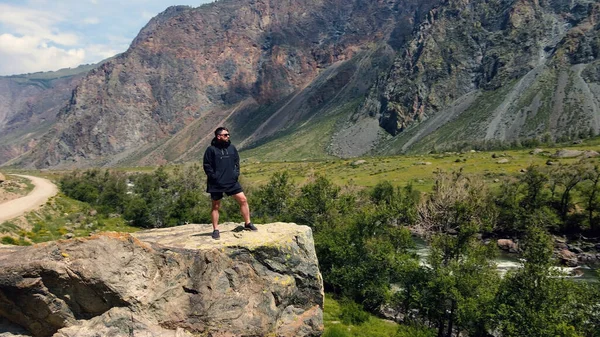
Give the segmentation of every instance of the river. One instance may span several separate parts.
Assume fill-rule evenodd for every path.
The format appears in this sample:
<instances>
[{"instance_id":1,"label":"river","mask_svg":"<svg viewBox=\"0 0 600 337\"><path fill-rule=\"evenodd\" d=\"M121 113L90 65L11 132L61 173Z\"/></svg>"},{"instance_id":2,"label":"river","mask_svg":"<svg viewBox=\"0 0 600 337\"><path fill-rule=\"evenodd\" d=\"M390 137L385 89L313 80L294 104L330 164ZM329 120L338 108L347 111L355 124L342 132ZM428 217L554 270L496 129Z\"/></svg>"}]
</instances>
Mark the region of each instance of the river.
<instances>
[{"instance_id":1,"label":"river","mask_svg":"<svg viewBox=\"0 0 600 337\"><path fill-rule=\"evenodd\" d=\"M522 264L517 255L508 253L501 250L494 261L496 264L500 275L503 276L510 270L520 268ZM578 275L569 278L579 281L590 282L598 282L598 278L596 275L596 270L588 266L582 265L574 268L568 267L556 267L571 275ZM413 238L416 246L415 250L421 261L425 261L430 251L429 247L425 241L419 238Z\"/></svg>"}]
</instances>

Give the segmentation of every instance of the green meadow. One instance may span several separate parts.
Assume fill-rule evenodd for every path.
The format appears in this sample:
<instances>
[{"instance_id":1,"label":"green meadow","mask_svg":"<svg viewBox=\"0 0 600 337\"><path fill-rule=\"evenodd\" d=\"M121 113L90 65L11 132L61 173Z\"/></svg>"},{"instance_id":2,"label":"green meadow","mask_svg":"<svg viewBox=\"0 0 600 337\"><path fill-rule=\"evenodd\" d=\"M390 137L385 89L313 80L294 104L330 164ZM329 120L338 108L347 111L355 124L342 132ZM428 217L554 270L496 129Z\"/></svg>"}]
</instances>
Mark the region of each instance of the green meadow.
<instances>
[{"instance_id":1,"label":"green meadow","mask_svg":"<svg viewBox=\"0 0 600 337\"><path fill-rule=\"evenodd\" d=\"M369 157L346 159L339 159L304 161L261 161L250 158L242 161L242 174L244 181L253 185L265 184L275 172L287 171L296 183L301 183L314 175L323 175L339 186L352 185L363 187L371 187L382 181L388 181L397 186L404 186L410 183L418 190L425 192L432 188L436 171L459 171L480 177L492 185L497 184L496 179L500 177L517 175L530 166L547 166L550 162L554 165L578 163L582 157L566 158L555 158L551 156L561 149L588 150L600 152L600 144L595 140L585 144L573 145L566 147L543 148L541 153L533 154L533 149L523 149L485 152L471 151L462 153L452 152L422 155L406 155L379 157ZM589 161L598 162L598 158L590 158ZM240 154L244 159L244 152Z\"/></svg>"}]
</instances>

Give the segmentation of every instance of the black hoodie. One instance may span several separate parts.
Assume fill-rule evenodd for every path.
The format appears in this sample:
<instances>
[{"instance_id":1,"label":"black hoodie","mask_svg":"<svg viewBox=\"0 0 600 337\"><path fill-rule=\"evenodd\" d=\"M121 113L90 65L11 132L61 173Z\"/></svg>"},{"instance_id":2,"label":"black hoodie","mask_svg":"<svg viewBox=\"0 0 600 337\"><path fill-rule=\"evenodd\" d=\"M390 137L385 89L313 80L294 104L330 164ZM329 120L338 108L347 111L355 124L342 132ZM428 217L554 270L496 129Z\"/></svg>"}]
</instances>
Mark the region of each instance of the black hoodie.
<instances>
[{"instance_id":1,"label":"black hoodie","mask_svg":"<svg viewBox=\"0 0 600 337\"><path fill-rule=\"evenodd\" d=\"M210 145L205 151L203 159L203 168L208 178L207 183L207 193L218 192L225 192L231 190L238 183L239 173L239 163L240 159L236 148L229 141L225 142L220 142L214 137Z\"/></svg>"}]
</instances>

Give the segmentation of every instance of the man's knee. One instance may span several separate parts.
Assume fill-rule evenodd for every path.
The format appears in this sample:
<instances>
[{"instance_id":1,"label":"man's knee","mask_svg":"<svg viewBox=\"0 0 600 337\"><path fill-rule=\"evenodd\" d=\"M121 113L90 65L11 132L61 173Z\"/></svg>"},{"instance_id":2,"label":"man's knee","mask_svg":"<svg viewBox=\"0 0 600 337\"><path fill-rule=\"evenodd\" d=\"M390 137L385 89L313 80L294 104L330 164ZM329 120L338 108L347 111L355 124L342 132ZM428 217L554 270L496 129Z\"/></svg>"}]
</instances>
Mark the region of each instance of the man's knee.
<instances>
[{"instance_id":1,"label":"man's knee","mask_svg":"<svg viewBox=\"0 0 600 337\"><path fill-rule=\"evenodd\" d=\"M240 193L236 195L235 194L235 198L240 205L248 204L247 203L247 198L244 193Z\"/></svg>"},{"instance_id":2,"label":"man's knee","mask_svg":"<svg viewBox=\"0 0 600 337\"><path fill-rule=\"evenodd\" d=\"M213 201L212 206L212 210L214 211L218 211L220 208L220 202L216 201Z\"/></svg>"}]
</instances>

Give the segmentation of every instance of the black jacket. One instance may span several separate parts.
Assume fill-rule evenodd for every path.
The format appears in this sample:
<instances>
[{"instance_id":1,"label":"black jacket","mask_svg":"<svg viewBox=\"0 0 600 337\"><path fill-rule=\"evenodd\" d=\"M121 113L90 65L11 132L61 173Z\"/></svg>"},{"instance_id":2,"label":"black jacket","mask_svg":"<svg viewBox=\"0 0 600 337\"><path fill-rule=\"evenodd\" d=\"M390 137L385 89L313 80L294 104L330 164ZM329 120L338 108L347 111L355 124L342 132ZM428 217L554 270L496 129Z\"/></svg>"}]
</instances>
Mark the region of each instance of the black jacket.
<instances>
[{"instance_id":1,"label":"black jacket","mask_svg":"<svg viewBox=\"0 0 600 337\"><path fill-rule=\"evenodd\" d=\"M240 172L239 165L240 159L236 148L229 141L226 143L219 143L215 137L204 153L203 162L203 167L207 177L207 192L225 192L234 188L238 181Z\"/></svg>"}]
</instances>

